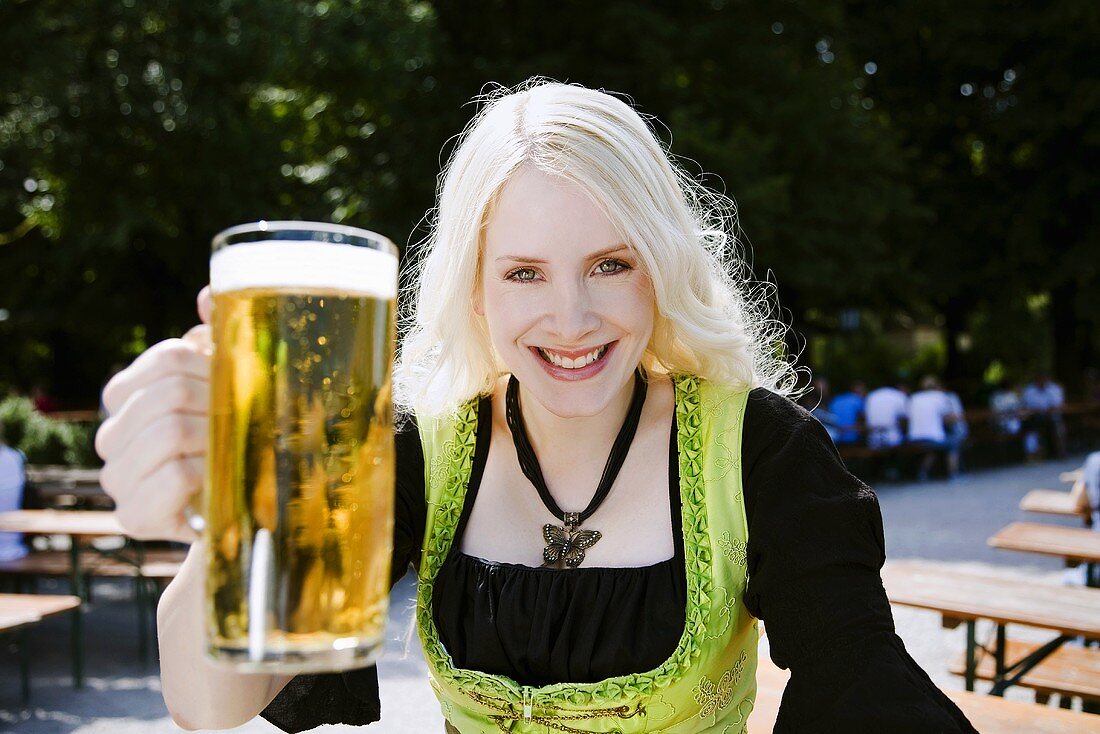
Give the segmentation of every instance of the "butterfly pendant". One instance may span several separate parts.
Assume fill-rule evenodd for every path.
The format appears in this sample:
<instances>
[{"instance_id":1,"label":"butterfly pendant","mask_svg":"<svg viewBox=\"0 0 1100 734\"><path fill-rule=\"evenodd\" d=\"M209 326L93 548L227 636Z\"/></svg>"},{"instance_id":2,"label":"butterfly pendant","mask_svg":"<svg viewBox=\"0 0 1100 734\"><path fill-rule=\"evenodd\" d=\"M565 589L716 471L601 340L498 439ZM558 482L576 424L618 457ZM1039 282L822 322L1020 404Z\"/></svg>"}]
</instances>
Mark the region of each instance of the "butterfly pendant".
<instances>
[{"instance_id":1,"label":"butterfly pendant","mask_svg":"<svg viewBox=\"0 0 1100 734\"><path fill-rule=\"evenodd\" d=\"M546 523L543 528L543 535L547 545L543 550L544 566L557 566L561 561L569 568L576 568L585 558L585 551L601 539L602 535L599 531L571 529Z\"/></svg>"}]
</instances>

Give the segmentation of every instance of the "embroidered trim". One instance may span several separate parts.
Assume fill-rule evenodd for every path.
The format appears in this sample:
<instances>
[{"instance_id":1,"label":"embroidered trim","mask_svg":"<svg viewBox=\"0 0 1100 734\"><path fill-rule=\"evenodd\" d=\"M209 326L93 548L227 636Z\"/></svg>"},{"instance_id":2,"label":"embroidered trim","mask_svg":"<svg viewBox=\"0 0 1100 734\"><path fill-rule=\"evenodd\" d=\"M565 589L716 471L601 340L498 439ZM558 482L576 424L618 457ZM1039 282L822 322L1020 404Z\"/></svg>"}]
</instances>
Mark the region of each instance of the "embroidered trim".
<instances>
[{"instance_id":1,"label":"embroidered trim","mask_svg":"<svg viewBox=\"0 0 1100 734\"><path fill-rule=\"evenodd\" d=\"M700 406L700 379L693 375L672 376L676 399L677 435L688 599L684 631L674 653L661 665L652 671L609 678L595 683L562 683L539 687L522 686L510 678L456 667L440 641L432 614L432 586L452 544L472 468L476 440L477 399L470 401L459 411L454 428L454 439L445 444L451 468L435 512L433 528L420 569L416 614L425 655L434 673L463 691L502 700L522 708L524 701L537 701L540 709L567 707L561 712L544 714L547 719L569 718L568 706L614 706L656 693L680 678L699 655L705 637L713 593L710 543L705 505Z\"/></svg>"},{"instance_id":2,"label":"embroidered trim","mask_svg":"<svg viewBox=\"0 0 1100 734\"><path fill-rule=\"evenodd\" d=\"M743 649L740 656L734 667L724 672L717 684L713 682L705 675L701 676L699 684L692 691L694 699L701 707L698 715L702 720L713 717L716 724L719 714L727 708L732 701L735 693L735 686L741 679L747 659L747 654Z\"/></svg>"},{"instance_id":3,"label":"embroidered trim","mask_svg":"<svg viewBox=\"0 0 1100 734\"><path fill-rule=\"evenodd\" d=\"M732 539L730 534L727 530L721 536L717 542L718 546L722 549L726 557L732 562L741 566L745 566L747 562L747 545L741 540L736 538Z\"/></svg>"}]
</instances>

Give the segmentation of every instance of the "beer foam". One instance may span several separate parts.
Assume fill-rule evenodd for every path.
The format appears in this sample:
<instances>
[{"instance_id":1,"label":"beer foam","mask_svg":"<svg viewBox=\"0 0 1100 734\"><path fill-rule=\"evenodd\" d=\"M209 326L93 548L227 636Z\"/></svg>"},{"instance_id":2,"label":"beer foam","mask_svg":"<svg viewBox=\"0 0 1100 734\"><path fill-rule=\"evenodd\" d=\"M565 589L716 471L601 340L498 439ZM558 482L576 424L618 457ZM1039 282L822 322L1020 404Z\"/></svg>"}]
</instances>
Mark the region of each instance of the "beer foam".
<instances>
[{"instance_id":1,"label":"beer foam","mask_svg":"<svg viewBox=\"0 0 1100 734\"><path fill-rule=\"evenodd\" d=\"M210 283L213 294L256 288L291 288L336 290L349 295L388 299L396 298L398 260L394 255L371 248L345 244L305 241L261 241L251 243L231 245L215 252L210 259Z\"/></svg>"}]
</instances>

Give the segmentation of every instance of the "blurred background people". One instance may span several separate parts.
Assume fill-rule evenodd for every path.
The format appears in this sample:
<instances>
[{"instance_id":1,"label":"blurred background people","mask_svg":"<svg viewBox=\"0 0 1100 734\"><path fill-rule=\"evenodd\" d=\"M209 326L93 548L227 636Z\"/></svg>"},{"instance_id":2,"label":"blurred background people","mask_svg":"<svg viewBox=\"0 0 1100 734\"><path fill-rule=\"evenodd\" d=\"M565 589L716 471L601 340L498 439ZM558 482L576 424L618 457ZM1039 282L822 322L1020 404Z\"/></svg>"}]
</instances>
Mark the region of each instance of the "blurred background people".
<instances>
[{"instance_id":1,"label":"blurred background people","mask_svg":"<svg viewBox=\"0 0 1100 734\"><path fill-rule=\"evenodd\" d=\"M969 435L969 427L966 419L964 406L957 392L950 390L945 390L945 394L951 407L951 413L945 422L945 429L949 463L953 455L954 466L953 471L949 468L949 476L956 479L961 473L961 464L963 448Z\"/></svg>"},{"instance_id":2,"label":"blurred background people","mask_svg":"<svg viewBox=\"0 0 1100 734\"><path fill-rule=\"evenodd\" d=\"M798 403L815 417L823 426L835 444L840 433L839 424L836 416L824 407L829 402L829 384L827 379L823 377L816 377L812 381L810 386L804 394L799 398Z\"/></svg>"},{"instance_id":3,"label":"blurred background people","mask_svg":"<svg viewBox=\"0 0 1100 734\"><path fill-rule=\"evenodd\" d=\"M941 387L938 378L929 375L922 378L919 391L909 397L908 440L926 450L917 475L922 482L928 479L937 454L942 452L946 458L948 478L953 478L958 472L958 449L953 449L948 441L947 425L954 421L955 407Z\"/></svg>"},{"instance_id":4,"label":"blurred background people","mask_svg":"<svg viewBox=\"0 0 1100 734\"><path fill-rule=\"evenodd\" d=\"M835 419L837 427L837 434L834 440L836 444L852 444L860 442L862 434L866 388L862 381L856 380L849 384L848 390L835 396L828 404L828 410Z\"/></svg>"},{"instance_id":5,"label":"blurred background people","mask_svg":"<svg viewBox=\"0 0 1100 734\"><path fill-rule=\"evenodd\" d=\"M26 483L25 458L21 452L7 445L6 440L4 423L0 420L0 512L12 511L21 509L23 504L23 495ZM27 555L28 551L21 533L0 532L0 561L12 561Z\"/></svg>"},{"instance_id":6,"label":"blurred background people","mask_svg":"<svg viewBox=\"0 0 1100 734\"><path fill-rule=\"evenodd\" d=\"M882 386L872 391L867 395L864 408L867 431L867 445L873 448L882 448L898 446L903 443L905 424L908 414L908 390L900 380L893 385Z\"/></svg>"},{"instance_id":7,"label":"blurred background people","mask_svg":"<svg viewBox=\"0 0 1100 734\"><path fill-rule=\"evenodd\" d=\"M1019 394L1007 379L1001 379L989 397L989 407L993 414L993 420L998 432L1005 435L1016 435L1020 432L1022 424L1022 402Z\"/></svg>"},{"instance_id":8,"label":"blurred background people","mask_svg":"<svg viewBox=\"0 0 1100 734\"><path fill-rule=\"evenodd\" d=\"M33 402L34 407L38 412L46 414L58 411L61 405L52 397L44 384L39 382L33 385L30 396Z\"/></svg>"},{"instance_id":9,"label":"blurred background people","mask_svg":"<svg viewBox=\"0 0 1100 734\"><path fill-rule=\"evenodd\" d=\"M1061 413L1061 409L1064 403L1064 393L1062 387L1051 379L1048 373L1040 372L1032 383L1025 386L1022 395L1022 404L1026 414L1023 425L1025 433L1025 450L1029 461L1041 458L1045 446L1047 454L1057 458L1064 458L1066 451L1066 443L1065 428Z\"/></svg>"}]
</instances>

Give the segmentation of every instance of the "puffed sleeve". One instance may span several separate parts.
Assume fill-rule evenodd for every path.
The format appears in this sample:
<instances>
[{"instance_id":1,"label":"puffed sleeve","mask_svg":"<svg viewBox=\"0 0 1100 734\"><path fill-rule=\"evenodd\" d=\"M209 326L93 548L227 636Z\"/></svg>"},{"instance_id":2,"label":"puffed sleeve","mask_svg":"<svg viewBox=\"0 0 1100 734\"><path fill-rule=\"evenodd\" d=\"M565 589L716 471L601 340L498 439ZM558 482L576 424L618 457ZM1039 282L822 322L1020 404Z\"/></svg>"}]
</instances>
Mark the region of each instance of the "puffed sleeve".
<instances>
[{"instance_id":1,"label":"puffed sleeve","mask_svg":"<svg viewBox=\"0 0 1100 734\"><path fill-rule=\"evenodd\" d=\"M770 391L756 389L750 394L745 416L743 446L744 492L749 523L747 609L765 623L774 662L791 672L774 729L775 734L874 731L908 734L976 732L957 706L941 692L908 653L895 631L891 611L879 574L886 555L881 515L874 491L848 472L823 427L803 409Z\"/></svg>"},{"instance_id":2,"label":"puffed sleeve","mask_svg":"<svg viewBox=\"0 0 1100 734\"><path fill-rule=\"evenodd\" d=\"M326 724L367 725L380 719L380 708L377 669L373 666L338 673L306 674L295 676L259 715L287 733L300 732ZM411 565L418 563L425 523L426 506L424 496L424 459L415 420L409 419L395 434L396 467L395 510L391 586L403 577Z\"/></svg>"}]
</instances>

